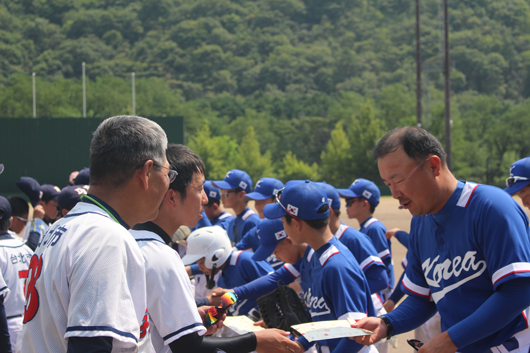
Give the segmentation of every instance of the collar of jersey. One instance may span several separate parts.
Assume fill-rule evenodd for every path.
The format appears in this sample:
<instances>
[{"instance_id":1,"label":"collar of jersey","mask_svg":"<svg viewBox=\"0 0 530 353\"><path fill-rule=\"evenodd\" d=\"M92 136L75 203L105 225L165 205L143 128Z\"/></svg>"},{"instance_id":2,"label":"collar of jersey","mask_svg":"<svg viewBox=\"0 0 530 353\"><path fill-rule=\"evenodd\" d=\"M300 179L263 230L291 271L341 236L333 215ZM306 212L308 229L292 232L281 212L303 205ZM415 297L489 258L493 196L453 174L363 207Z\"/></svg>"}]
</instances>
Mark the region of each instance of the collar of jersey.
<instances>
[{"instance_id":1,"label":"collar of jersey","mask_svg":"<svg viewBox=\"0 0 530 353\"><path fill-rule=\"evenodd\" d=\"M135 230L142 230L149 231L156 234L157 234L168 246L171 241L171 239L169 235L160 227L154 223L150 221L145 223L135 225L132 229Z\"/></svg>"},{"instance_id":2,"label":"collar of jersey","mask_svg":"<svg viewBox=\"0 0 530 353\"><path fill-rule=\"evenodd\" d=\"M370 217L364 221L364 222L360 224L360 228L358 229L362 229L367 222L373 218L375 217L372 216Z\"/></svg>"},{"instance_id":3,"label":"collar of jersey","mask_svg":"<svg viewBox=\"0 0 530 353\"><path fill-rule=\"evenodd\" d=\"M320 259L320 258L327 249L339 242L337 238L334 236L333 236L330 241L329 241L318 249L314 251L313 257L317 258L315 259Z\"/></svg>"},{"instance_id":4,"label":"collar of jersey","mask_svg":"<svg viewBox=\"0 0 530 353\"><path fill-rule=\"evenodd\" d=\"M104 213L106 211L114 216L119 223L129 231L130 227L111 206L99 198L91 194L87 194L89 196L98 202L107 209L105 210L103 209ZM94 205L100 209L102 208L99 206L91 200L87 198L83 198L80 202L87 203L93 205Z\"/></svg>"},{"instance_id":5,"label":"collar of jersey","mask_svg":"<svg viewBox=\"0 0 530 353\"><path fill-rule=\"evenodd\" d=\"M236 218L241 219L242 219L242 218L245 214L246 212L250 210L250 208L248 207L244 209L241 213L236 216Z\"/></svg>"},{"instance_id":6,"label":"collar of jersey","mask_svg":"<svg viewBox=\"0 0 530 353\"><path fill-rule=\"evenodd\" d=\"M13 239L13 238L7 231L5 232L0 232L0 240L9 239Z\"/></svg>"},{"instance_id":7,"label":"collar of jersey","mask_svg":"<svg viewBox=\"0 0 530 353\"><path fill-rule=\"evenodd\" d=\"M449 199L439 212L431 215L434 221L437 225L441 225L445 223L450 216L456 205L464 187L465 183L459 180L456 188Z\"/></svg>"}]
</instances>

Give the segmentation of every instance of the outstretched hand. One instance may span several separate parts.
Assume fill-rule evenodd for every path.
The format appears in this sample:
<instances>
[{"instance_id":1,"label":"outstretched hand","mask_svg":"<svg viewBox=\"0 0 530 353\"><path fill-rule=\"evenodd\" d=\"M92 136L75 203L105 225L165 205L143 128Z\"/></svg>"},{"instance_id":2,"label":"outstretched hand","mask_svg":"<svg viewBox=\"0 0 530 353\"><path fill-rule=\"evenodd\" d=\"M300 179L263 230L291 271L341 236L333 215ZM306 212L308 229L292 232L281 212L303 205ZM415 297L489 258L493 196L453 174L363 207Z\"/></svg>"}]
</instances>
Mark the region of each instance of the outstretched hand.
<instances>
[{"instance_id":1,"label":"outstretched hand","mask_svg":"<svg viewBox=\"0 0 530 353\"><path fill-rule=\"evenodd\" d=\"M357 343L365 345L371 345L376 343L387 336L387 328L382 319L375 317L367 317L356 322L352 327L355 328L361 328L369 330L375 332L371 335L352 337Z\"/></svg>"}]
</instances>

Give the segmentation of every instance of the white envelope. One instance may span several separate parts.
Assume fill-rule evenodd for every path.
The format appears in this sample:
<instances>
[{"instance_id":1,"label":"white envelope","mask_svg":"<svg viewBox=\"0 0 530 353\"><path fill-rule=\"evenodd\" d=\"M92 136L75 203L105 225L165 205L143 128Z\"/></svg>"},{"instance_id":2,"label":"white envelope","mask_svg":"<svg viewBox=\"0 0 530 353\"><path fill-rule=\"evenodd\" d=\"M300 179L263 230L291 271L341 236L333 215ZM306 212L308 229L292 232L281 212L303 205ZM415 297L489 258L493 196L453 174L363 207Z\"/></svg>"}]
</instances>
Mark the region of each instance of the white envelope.
<instances>
[{"instance_id":1,"label":"white envelope","mask_svg":"<svg viewBox=\"0 0 530 353\"><path fill-rule=\"evenodd\" d=\"M321 340L349 337L364 336L373 334L373 332L365 329L353 328L350 326L356 322L348 317L348 320L337 320L314 322L296 325L291 327L301 334L310 342Z\"/></svg>"},{"instance_id":2,"label":"white envelope","mask_svg":"<svg viewBox=\"0 0 530 353\"><path fill-rule=\"evenodd\" d=\"M226 316L225 320L223 321L223 325L228 327L240 335L250 332L259 331L265 329L261 327L252 325L255 323L251 319L246 316Z\"/></svg>"}]
</instances>

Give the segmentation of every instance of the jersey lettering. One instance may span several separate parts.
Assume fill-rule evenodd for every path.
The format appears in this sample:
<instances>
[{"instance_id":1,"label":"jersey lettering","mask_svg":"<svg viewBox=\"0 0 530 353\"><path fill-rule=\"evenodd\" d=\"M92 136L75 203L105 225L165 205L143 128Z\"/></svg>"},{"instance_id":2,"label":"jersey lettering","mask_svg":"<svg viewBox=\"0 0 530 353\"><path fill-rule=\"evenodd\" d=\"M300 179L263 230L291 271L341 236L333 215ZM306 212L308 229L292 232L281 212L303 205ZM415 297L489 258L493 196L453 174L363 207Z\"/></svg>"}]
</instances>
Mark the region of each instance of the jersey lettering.
<instances>
[{"instance_id":1,"label":"jersey lettering","mask_svg":"<svg viewBox=\"0 0 530 353\"><path fill-rule=\"evenodd\" d=\"M140 327L140 338L144 338L147 333L150 332L149 322L148 315L148 311L146 310L145 314L142 321L142 325Z\"/></svg>"},{"instance_id":2,"label":"jersey lettering","mask_svg":"<svg viewBox=\"0 0 530 353\"><path fill-rule=\"evenodd\" d=\"M304 299L311 312L311 317L318 316L328 314L331 312L324 298L320 298L311 295L311 289L310 287L306 293L304 293Z\"/></svg>"},{"instance_id":3,"label":"jersey lettering","mask_svg":"<svg viewBox=\"0 0 530 353\"><path fill-rule=\"evenodd\" d=\"M39 296L35 286L37 280L40 276L42 268L42 254L39 258L37 255L33 255L31 259L29 267L27 271L27 279L29 279L29 283L26 279L27 286L25 290L26 305L24 311L24 318L23 323L27 323L34 318L37 312L39 305Z\"/></svg>"},{"instance_id":4,"label":"jersey lettering","mask_svg":"<svg viewBox=\"0 0 530 353\"><path fill-rule=\"evenodd\" d=\"M62 235L67 229L67 228L63 226L60 226L56 228L50 228L44 235L38 245L40 248L41 244L43 246L54 246L60 239Z\"/></svg>"},{"instance_id":5,"label":"jersey lettering","mask_svg":"<svg viewBox=\"0 0 530 353\"><path fill-rule=\"evenodd\" d=\"M19 279L24 279L24 287L23 291L25 294L26 290L26 280L29 270L23 270L19 271Z\"/></svg>"}]
</instances>

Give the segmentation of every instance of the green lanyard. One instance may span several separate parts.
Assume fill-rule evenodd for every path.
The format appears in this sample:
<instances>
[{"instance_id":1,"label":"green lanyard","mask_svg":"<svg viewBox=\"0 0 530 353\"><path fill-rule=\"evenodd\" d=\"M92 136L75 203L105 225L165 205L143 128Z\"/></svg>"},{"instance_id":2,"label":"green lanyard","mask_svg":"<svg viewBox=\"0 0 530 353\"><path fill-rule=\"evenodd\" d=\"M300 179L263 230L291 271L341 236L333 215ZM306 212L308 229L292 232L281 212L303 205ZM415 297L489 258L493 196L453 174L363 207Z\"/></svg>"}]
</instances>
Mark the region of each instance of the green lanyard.
<instances>
[{"instance_id":1,"label":"green lanyard","mask_svg":"<svg viewBox=\"0 0 530 353\"><path fill-rule=\"evenodd\" d=\"M120 223L105 207L100 203L91 197L85 194L81 196L81 199L87 198L93 202L105 211L106 211L109 216L115 221L119 224L121 224Z\"/></svg>"}]
</instances>

